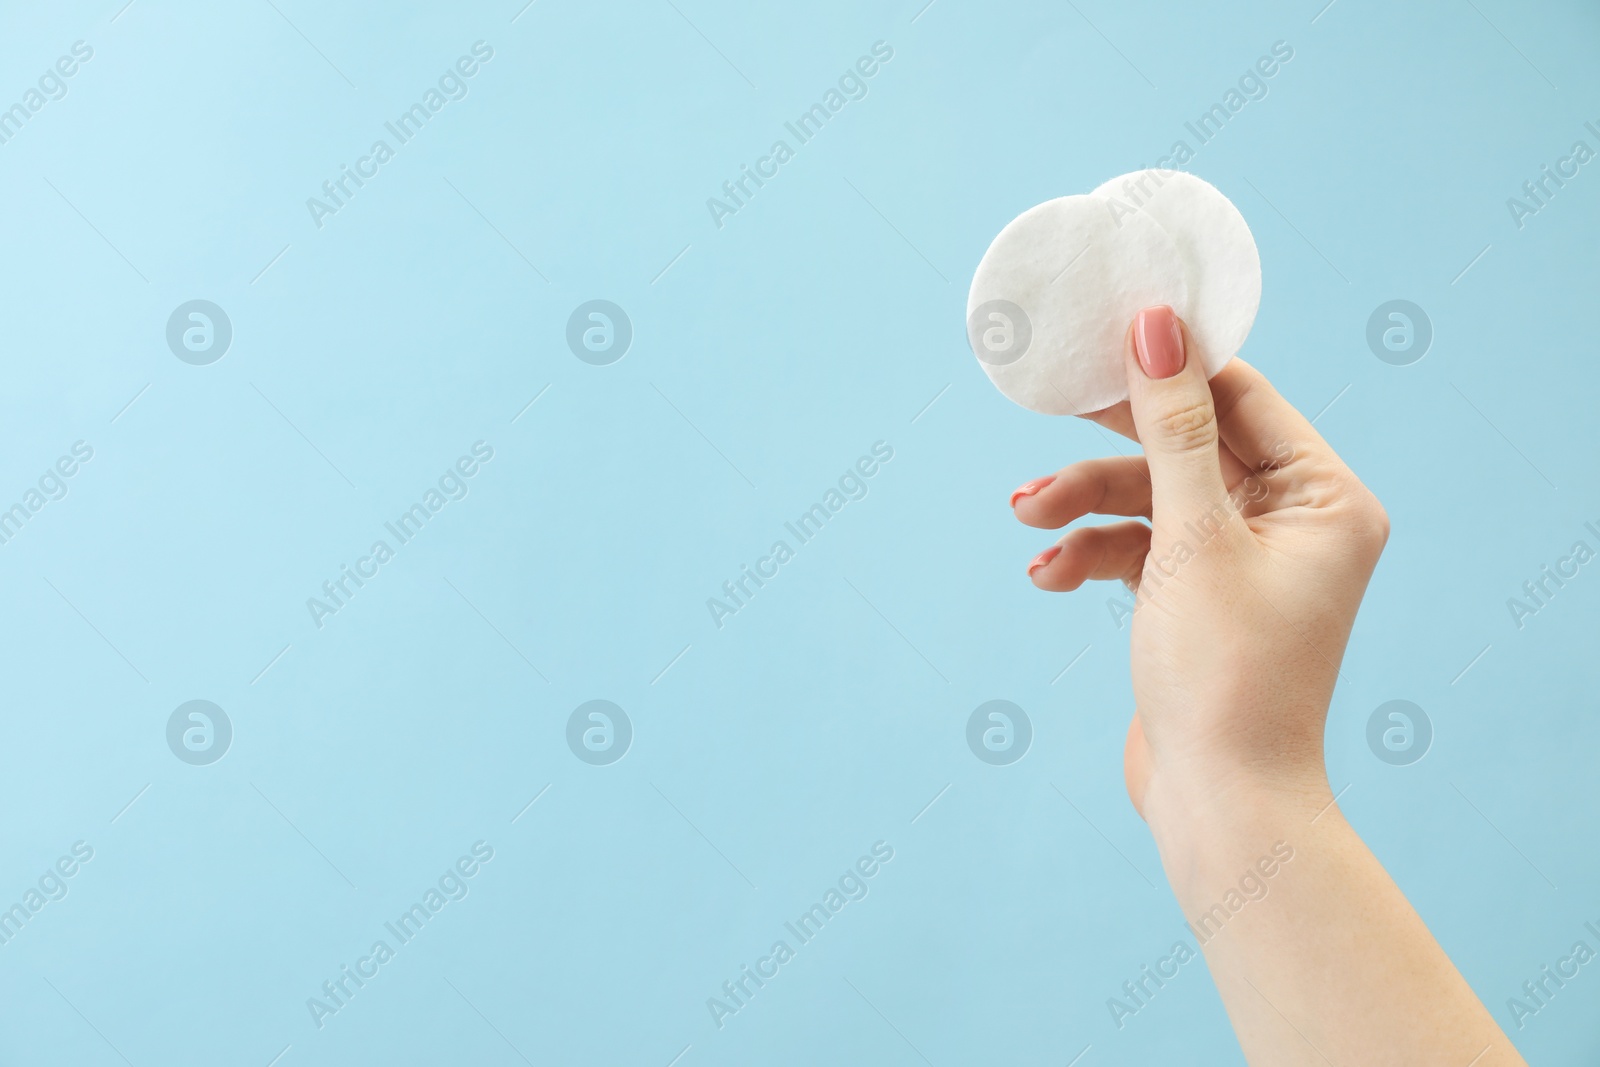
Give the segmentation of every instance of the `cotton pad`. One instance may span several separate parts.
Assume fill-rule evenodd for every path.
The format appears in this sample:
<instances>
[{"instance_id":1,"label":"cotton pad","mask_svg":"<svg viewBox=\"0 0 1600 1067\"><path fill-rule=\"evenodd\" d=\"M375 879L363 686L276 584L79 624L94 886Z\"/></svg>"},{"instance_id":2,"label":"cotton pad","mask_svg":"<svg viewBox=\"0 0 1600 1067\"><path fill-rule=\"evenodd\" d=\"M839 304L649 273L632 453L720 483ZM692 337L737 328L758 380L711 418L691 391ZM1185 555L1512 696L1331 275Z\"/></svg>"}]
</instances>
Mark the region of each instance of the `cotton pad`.
<instances>
[{"instance_id":1,"label":"cotton pad","mask_svg":"<svg viewBox=\"0 0 1600 1067\"><path fill-rule=\"evenodd\" d=\"M1181 171L1144 170L1110 180L1090 194L1116 200L1118 214L1128 209L1149 215L1172 236L1185 263L1190 312L1186 318L1195 350L1209 378L1219 372L1244 344L1259 308L1262 284L1259 254L1251 232L1241 213L1220 191L1202 179Z\"/></svg>"},{"instance_id":2,"label":"cotton pad","mask_svg":"<svg viewBox=\"0 0 1600 1067\"><path fill-rule=\"evenodd\" d=\"M1166 303L1185 316L1188 306L1184 266L1175 241L1147 212L1114 213L1110 200L1076 194L1042 203L1016 218L994 239L975 272L967 304L969 340L986 373L1003 394L1018 404L1043 414L1082 414L1106 408L1128 396L1122 353L1124 332L1140 308Z\"/></svg>"},{"instance_id":3,"label":"cotton pad","mask_svg":"<svg viewBox=\"0 0 1600 1067\"><path fill-rule=\"evenodd\" d=\"M1210 377L1239 350L1253 323L1261 293L1259 254L1245 220L1227 198L1206 182L1184 172L1147 170L1115 178L1087 196L1065 196L1030 209L1005 227L986 252L975 273L967 304L969 342L988 376L1006 396L1022 406L1047 414L1081 414L1101 410L1128 398L1122 348L1127 327L1140 309L1161 303L1171 306L1189 325L1193 351Z\"/></svg>"}]
</instances>

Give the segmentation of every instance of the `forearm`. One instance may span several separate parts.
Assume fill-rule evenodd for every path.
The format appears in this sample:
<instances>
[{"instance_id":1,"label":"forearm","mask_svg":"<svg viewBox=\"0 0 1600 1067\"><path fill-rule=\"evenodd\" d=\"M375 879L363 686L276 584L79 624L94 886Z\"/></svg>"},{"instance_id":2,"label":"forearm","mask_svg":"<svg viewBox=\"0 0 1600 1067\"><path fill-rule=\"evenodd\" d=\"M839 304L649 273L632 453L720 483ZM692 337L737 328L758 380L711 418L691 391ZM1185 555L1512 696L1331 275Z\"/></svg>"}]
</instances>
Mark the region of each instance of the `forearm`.
<instances>
[{"instance_id":1,"label":"forearm","mask_svg":"<svg viewBox=\"0 0 1600 1067\"><path fill-rule=\"evenodd\" d=\"M1327 1064L1483 1067L1524 1064L1522 1059L1455 968L1404 896L1339 812L1321 774L1308 774L1303 782L1250 783L1236 774L1225 788L1201 789L1154 780L1144 806L1173 889L1203 951L1249 1062L1256 1065Z\"/></svg>"}]
</instances>

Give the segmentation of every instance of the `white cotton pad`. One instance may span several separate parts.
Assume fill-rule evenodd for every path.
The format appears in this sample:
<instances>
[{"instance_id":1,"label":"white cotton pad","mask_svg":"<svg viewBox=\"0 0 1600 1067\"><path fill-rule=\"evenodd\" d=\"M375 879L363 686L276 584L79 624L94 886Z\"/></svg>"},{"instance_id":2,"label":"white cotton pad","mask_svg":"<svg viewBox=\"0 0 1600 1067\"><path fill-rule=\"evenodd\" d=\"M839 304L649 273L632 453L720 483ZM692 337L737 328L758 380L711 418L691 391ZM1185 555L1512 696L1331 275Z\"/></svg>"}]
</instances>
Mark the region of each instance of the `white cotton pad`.
<instances>
[{"instance_id":1,"label":"white cotton pad","mask_svg":"<svg viewBox=\"0 0 1600 1067\"><path fill-rule=\"evenodd\" d=\"M1183 171L1145 170L1114 178L1090 194L1116 200L1119 217L1129 210L1149 215L1172 236L1184 261L1189 290L1189 315L1184 318L1208 378L1215 375L1241 348L1252 327L1260 302L1262 281L1259 253L1246 221L1230 200L1208 182Z\"/></svg>"},{"instance_id":2,"label":"white cotton pad","mask_svg":"<svg viewBox=\"0 0 1600 1067\"><path fill-rule=\"evenodd\" d=\"M1209 184L1184 172L1145 170L1113 179L1089 195L1064 197L1032 208L1006 226L985 254L974 276L967 304L969 342L988 376L1007 397L1026 408L1048 414L1080 414L1104 409L1128 398L1123 353L1125 332L1139 309L1159 304L1170 305L1188 324L1196 355L1211 377L1236 354L1253 324L1261 294L1260 257L1245 220L1227 198Z\"/></svg>"},{"instance_id":3,"label":"white cotton pad","mask_svg":"<svg viewBox=\"0 0 1600 1067\"><path fill-rule=\"evenodd\" d=\"M1020 214L994 239L975 272L967 303L969 342L991 380L1012 401L1043 414L1082 414L1103 409L1129 397L1122 355L1125 332L1137 311L1147 306L1167 304L1186 317L1189 302L1183 262L1174 239L1147 212L1114 213L1110 200L1078 194L1049 201Z\"/></svg>"}]
</instances>

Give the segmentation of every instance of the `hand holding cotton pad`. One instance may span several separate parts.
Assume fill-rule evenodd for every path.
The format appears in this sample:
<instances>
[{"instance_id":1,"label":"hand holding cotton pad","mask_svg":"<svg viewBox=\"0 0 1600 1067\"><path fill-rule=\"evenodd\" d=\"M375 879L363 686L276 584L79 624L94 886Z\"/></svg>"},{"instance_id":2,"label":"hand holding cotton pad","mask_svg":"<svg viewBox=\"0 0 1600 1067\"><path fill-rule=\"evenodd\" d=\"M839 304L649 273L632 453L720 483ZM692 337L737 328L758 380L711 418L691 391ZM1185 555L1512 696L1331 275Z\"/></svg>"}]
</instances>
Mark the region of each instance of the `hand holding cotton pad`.
<instances>
[{"instance_id":1,"label":"hand holding cotton pad","mask_svg":"<svg viewBox=\"0 0 1600 1067\"><path fill-rule=\"evenodd\" d=\"M1122 355L1125 331L1139 309L1160 304L1170 305L1189 326L1194 349L1210 378L1238 352L1253 323L1262 293L1259 254L1246 222L1231 202L1210 184L1183 171L1144 170L1109 181L1090 194L1058 198L1032 208L1008 224L993 241L976 270L968 298L968 339L990 379L1006 396L1022 406L1046 414L1082 414L1102 410L1129 398Z\"/></svg>"}]
</instances>

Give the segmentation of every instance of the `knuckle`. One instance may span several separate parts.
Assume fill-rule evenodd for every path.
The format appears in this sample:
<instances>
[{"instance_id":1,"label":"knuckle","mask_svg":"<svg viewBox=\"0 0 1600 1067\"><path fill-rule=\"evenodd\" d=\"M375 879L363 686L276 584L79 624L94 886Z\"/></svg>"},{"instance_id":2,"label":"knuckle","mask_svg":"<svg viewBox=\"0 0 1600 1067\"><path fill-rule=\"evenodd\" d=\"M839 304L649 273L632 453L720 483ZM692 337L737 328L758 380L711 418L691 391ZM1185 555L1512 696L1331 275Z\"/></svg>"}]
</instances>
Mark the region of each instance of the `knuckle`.
<instances>
[{"instance_id":1,"label":"knuckle","mask_svg":"<svg viewBox=\"0 0 1600 1067\"><path fill-rule=\"evenodd\" d=\"M1388 541L1391 525L1387 512L1377 497L1351 475L1350 483L1348 515L1352 533L1359 544L1366 548L1375 556L1382 552Z\"/></svg>"},{"instance_id":2,"label":"knuckle","mask_svg":"<svg viewBox=\"0 0 1600 1067\"><path fill-rule=\"evenodd\" d=\"M1388 541L1391 529L1391 524L1386 510L1374 495L1368 493L1365 510L1366 526L1377 549L1381 551Z\"/></svg>"},{"instance_id":3,"label":"knuckle","mask_svg":"<svg viewBox=\"0 0 1600 1067\"><path fill-rule=\"evenodd\" d=\"M1218 439L1218 428L1215 414L1209 402L1200 400L1186 403L1157 417L1155 428L1155 436L1163 450L1178 454L1197 452L1216 447Z\"/></svg>"}]
</instances>

